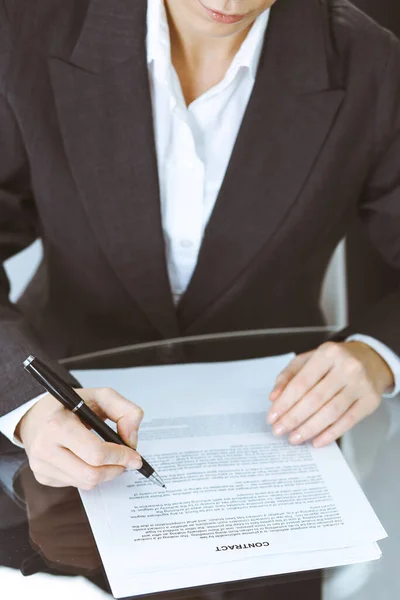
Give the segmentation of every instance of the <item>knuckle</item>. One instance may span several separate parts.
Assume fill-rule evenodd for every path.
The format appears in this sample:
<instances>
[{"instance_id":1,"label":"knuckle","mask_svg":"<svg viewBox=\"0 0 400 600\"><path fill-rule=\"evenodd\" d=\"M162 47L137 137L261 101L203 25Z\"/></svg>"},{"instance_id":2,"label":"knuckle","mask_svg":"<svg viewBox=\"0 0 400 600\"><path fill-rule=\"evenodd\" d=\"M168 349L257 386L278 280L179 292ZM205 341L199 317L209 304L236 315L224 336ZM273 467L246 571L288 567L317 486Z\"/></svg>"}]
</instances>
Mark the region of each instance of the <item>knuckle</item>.
<instances>
[{"instance_id":1,"label":"knuckle","mask_svg":"<svg viewBox=\"0 0 400 600\"><path fill-rule=\"evenodd\" d=\"M329 341L324 343L321 347L326 357L334 359L336 359L339 355L341 353L340 348L338 344L334 342Z\"/></svg>"},{"instance_id":2,"label":"knuckle","mask_svg":"<svg viewBox=\"0 0 400 600\"><path fill-rule=\"evenodd\" d=\"M297 396L303 396L306 392L308 388L308 383L306 379L304 378L299 378L298 381L294 382L293 385L293 390Z\"/></svg>"},{"instance_id":3,"label":"knuckle","mask_svg":"<svg viewBox=\"0 0 400 600\"><path fill-rule=\"evenodd\" d=\"M275 407L276 411L280 417L281 418L283 418L287 413L291 407L291 405L287 400L283 401L279 399Z\"/></svg>"},{"instance_id":4,"label":"knuckle","mask_svg":"<svg viewBox=\"0 0 400 600\"><path fill-rule=\"evenodd\" d=\"M355 358L351 358L346 361L345 369L346 373L350 376L359 378L365 375L365 370L364 366L361 361Z\"/></svg>"},{"instance_id":5,"label":"knuckle","mask_svg":"<svg viewBox=\"0 0 400 600\"><path fill-rule=\"evenodd\" d=\"M114 464L122 466L124 466L128 464L134 455L132 451L127 447L119 446L117 450L117 454L115 455L115 459Z\"/></svg>"},{"instance_id":6,"label":"knuckle","mask_svg":"<svg viewBox=\"0 0 400 600\"><path fill-rule=\"evenodd\" d=\"M100 482L101 480L101 476L100 472L95 469L91 468L86 468L84 473L84 477L83 477L85 485L89 486L90 490L97 486Z\"/></svg>"},{"instance_id":7,"label":"knuckle","mask_svg":"<svg viewBox=\"0 0 400 600\"><path fill-rule=\"evenodd\" d=\"M107 398L115 394L116 393L114 389L110 387L100 387L102 388L98 388L97 391L98 396L103 398Z\"/></svg>"},{"instance_id":8,"label":"knuckle","mask_svg":"<svg viewBox=\"0 0 400 600\"><path fill-rule=\"evenodd\" d=\"M302 422L300 417L299 416L299 415L294 414L292 415L288 415L282 422L285 427L287 430L291 430L298 427L301 423Z\"/></svg>"},{"instance_id":9,"label":"knuckle","mask_svg":"<svg viewBox=\"0 0 400 600\"><path fill-rule=\"evenodd\" d=\"M59 432L55 434L54 439L58 441L60 439L60 435L62 435L62 439L67 440L72 439L70 438L75 438L76 434L76 418L77 418L74 414L69 412L69 413L65 415L65 419L63 421L62 425L60 425ZM79 420L79 426L85 426Z\"/></svg>"},{"instance_id":10,"label":"knuckle","mask_svg":"<svg viewBox=\"0 0 400 600\"><path fill-rule=\"evenodd\" d=\"M323 395L319 392L314 392L309 396L308 401L307 403L311 410L319 408L323 405L324 401L324 399Z\"/></svg>"},{"instance_id":11,"label":"knuckle","mask_svg":"<svg viewBox=\"0 0 400 600\"><path fill-rule=\"evenodd\" d=\"M87 459L90 465L97 467L103 465L105 459L105 455L104 450L100 447L95 447L90 450L87 455Z\"/></svg>"},{"instance_id":12,"label":"knuckle","mask_svg":"<svg viewBox=\"0 0 400 600\"><path fill-rule=\"evenodd\" d=\"M329 418L331 422L336 422L339 418L341 416L342 412L341 408L336 404L332 404L329 410Z\"/></svg>"},{"instance_id":13,"label":"knuckle","mask_svg":"<svg viewBox=\"0 0 400 600\"><path fill-rule=\"evenodd\" d=\"M134 413L137 420L141 421L144 417L144 410L140 407L135 405L134 409Z\"/></svg>"},{"instance_id":14,"label":"knuckle","mask_svg":"<svg viewBox=\"0 0 400 600\"><path fill-rule=\"evenodd\" d=\"M357 417L355 413L356 412L348 412L343 419L343 425L346 429L347 430L352 428L358 421Z\"/></svg>"},{"instance_id":15,"label":"knuckle","mask_svg":"<svg viewBox=\"0 0 400 600\"><path fill-rule=\"evenodd\" d=\"M50 439L54 438L58 439L62 426L60 416L56 415L48 421L47 426L47 435Z\"/></svg>"}]
</instances>

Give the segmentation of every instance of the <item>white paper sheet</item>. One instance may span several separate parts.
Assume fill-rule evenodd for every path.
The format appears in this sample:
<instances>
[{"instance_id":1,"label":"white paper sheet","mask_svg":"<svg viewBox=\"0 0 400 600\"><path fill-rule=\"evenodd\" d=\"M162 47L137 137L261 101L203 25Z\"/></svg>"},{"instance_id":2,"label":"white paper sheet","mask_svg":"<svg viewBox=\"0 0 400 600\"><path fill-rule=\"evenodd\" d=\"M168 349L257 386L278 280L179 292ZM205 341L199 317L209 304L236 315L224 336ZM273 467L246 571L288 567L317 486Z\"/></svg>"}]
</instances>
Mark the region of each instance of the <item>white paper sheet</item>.
<instances>
[{"instance_id":1,"label":"white paper sheet","mask_svg":"<svg viewBox=\"0 0 400 600\"><path fill-rule=\"evenodd\" d=\"M348 548L311 552L254 557L240 561L184 569L180 568L161 572L140 574L128 572L118 574L107 571L112 591L115 598L160 592L167 590L175 590L206 585L210 585L227 582L233 582L262 577L322 569L376 560L381 557L381 552L377 543L372 543Z\"/></svg>"},{"instance_id":2,"label":"white paper sheet","mask_svg":"<svg viewBox=\"0 0 400 600\"><path fill-rule=\"evenodd\" d=\"M292 447L284 440L274 438L265 418L268 407L268 397L276 376L293 356L286 356L231 363L170 366L74 373L84 386L112 386L145 409L145 418L140 432L138 449L166 481L168 491L161 490L136 473L126 473L119 478L92 491L81 494L114 594L130 595L155 591L155 580L159 590L206 584L216 578L221 581L327 566L332 559L341 565L369 552L376 558L377 549L370 543L383 538L386 534L335 444L327 448L315 450L311 445ZM362 546L363 550L359 556L354 548ZM135 581L134 591L128 588Z\"/></svg>"}]
</instances>

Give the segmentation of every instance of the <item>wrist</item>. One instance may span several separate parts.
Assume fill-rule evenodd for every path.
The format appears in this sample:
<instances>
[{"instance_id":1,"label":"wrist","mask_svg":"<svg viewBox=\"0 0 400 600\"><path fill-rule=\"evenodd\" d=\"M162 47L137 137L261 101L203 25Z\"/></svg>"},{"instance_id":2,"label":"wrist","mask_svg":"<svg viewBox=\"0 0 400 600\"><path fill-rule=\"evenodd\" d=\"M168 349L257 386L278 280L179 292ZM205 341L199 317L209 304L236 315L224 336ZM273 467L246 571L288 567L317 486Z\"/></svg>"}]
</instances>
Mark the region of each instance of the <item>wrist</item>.
<instances>
[{"instance_id":1,"label":"wrist","mask_svg":"<svg viewBox=\"0 0 400 600\"><path fill-rule=\"evenodd\" d=\"M54 398L47 393L46 393L32 406L27 410L18 423L15 428L14 433L15 438L21 443L25 446L25 440L28 433L29 435L29 425L32 420L32 415L39 411L39 415L41 408L53 403L52 401L56 402Z\"/></svg>"},{"instance_id":2,"label":"wrist","mask_svg":"<svg viewBox=\"0 0 400 600\"><path fill-rule=\"evenodd\" d=\"M344 342L349 346L363 364L377 392L381 395L391 390L395 384L395 380L393 372L389 365L379 353L366 343L359 341Z\"/></svg>"},{"instance_id":3,"label":"wrist","mask_svg":"<svg viewBox=\"0 0 400 600\"><path fill-rule=\"evenodd\" d=\"M36 407L33 407L28 410L20 420L17 425L14 432L14 435L18 442L24 444L25 431L27 419L29 417L29 413Z\"/></svg>"}]
</instances>

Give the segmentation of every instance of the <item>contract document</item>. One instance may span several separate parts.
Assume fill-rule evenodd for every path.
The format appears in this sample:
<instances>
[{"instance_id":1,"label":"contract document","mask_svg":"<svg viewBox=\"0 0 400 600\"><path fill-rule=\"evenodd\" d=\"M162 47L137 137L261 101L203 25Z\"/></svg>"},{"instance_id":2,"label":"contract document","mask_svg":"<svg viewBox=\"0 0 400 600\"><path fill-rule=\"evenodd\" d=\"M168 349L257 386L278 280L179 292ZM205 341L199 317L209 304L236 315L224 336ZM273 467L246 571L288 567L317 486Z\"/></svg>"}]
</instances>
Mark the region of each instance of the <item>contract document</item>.
<instances>
[{"instance_id":1,"label":"contract document","mask_svg":"<svg viewBox=\"0 0 400 600\"><path fill-rule=\"evenodd\" d=\"M168 366L96 371L76 371L75 375L84 387L111 386L144 409L145 417L140 429L138 450L157 471L167 485L166 490L157 487L136 472L126 472L120 477L89 492L80 491L114 596L121 597L289 572L320 568L375 559L381 555L377 543L387 535L335 443L324 449L314 449L311 444L293 447L284 439L274 437L266 420L270 394L277 376L294 355L225 363Z\"/></svg>"}]
</instances>

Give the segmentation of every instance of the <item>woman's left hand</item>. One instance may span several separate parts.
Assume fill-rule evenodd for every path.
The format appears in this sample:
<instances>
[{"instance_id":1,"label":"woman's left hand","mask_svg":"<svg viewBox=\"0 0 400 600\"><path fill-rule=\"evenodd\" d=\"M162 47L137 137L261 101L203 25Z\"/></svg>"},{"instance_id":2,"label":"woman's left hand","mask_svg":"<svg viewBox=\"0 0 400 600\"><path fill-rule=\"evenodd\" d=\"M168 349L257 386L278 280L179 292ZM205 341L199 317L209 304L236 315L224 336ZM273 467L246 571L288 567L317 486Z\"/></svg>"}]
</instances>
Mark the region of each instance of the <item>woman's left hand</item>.
<instances>
[{"instance_id":1,"label":"woman's left hand","mask_svg":"<svg viewBox=\"0 0 400 600\"><path fill-rule=\"evenodd\" d=\"M312 439L315 447L325 446L337 439L356 424L376 410L381 402L381 395L394 385L393 373L385 361L368 345L358 341L351 341L342 343L326 342L313 351L296 356L277 378L275 386L270 396L272 404L267 416L267 421L273 425L273 433L278 436L288 434L290 443L299 444Z\"/></svg>"}]
</instances>

